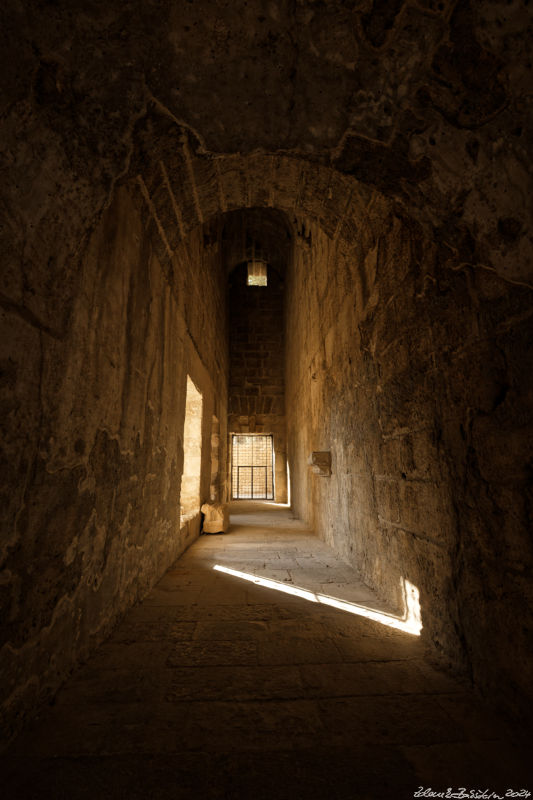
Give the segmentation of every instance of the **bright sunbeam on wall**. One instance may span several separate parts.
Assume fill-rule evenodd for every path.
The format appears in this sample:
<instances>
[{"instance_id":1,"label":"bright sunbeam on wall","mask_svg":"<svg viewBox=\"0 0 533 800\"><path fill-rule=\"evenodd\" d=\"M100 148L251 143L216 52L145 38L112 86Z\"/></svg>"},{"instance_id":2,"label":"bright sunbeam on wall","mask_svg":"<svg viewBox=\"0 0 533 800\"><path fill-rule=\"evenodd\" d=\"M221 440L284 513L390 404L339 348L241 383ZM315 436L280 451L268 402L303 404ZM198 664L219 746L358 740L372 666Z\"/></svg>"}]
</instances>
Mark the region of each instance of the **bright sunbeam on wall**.
<instances>
[{"instance_id":1,"label":"bright sunbeam on wall","mask_svg":"<svg viewBox=\"0 0 533 800\"><path fill-rule=\"evenodd\" d=\"M402 590L404 601L404 614L399 616L375 610L363 605L350 602L306 589L286 584L278 581L239 571L219 565L215 565L214 570L248 581L260 586L272 589L310 601L319 603L370 619L386 626L414 635L420 635L422 628L421 613L418 588L405 579L401 578Z\"/></svg>"}]
</instances>

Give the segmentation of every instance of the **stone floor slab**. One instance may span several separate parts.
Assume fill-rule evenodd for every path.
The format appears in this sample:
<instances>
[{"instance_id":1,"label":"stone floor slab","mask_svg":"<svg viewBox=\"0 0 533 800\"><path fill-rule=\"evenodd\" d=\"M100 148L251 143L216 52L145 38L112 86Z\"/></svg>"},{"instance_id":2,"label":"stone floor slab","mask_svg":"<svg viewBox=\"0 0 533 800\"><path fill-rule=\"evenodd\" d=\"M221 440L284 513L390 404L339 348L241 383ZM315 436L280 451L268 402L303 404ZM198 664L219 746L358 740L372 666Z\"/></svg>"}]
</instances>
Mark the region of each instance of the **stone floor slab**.
<instances>
[{"instance_id":1,"label":"stone floor slab","mask_svg":"<svg viewBox=\"0 0 533 800\"><path fill-rule=\"evenodd\" d=\"M411 798L419 787L476 786L524 786L530 767L526 739L489 711L464 681L443 671L427 656L425 640L360 616L363 607L388 609L349 566L283 507L262 503L235 503L228 535L202 536L170 569L143 601L129 611L106 643L72 676L54 702L38 716L1 759L3 797L18 800L123 800L197 800L250 800L399 800ZM213 570L216 563L278 582L264 586ZM362 606L350 612L316 602L318 592ZM300 584L311 592L309 599L280 591Z\"/></svg>"}]
</instances>

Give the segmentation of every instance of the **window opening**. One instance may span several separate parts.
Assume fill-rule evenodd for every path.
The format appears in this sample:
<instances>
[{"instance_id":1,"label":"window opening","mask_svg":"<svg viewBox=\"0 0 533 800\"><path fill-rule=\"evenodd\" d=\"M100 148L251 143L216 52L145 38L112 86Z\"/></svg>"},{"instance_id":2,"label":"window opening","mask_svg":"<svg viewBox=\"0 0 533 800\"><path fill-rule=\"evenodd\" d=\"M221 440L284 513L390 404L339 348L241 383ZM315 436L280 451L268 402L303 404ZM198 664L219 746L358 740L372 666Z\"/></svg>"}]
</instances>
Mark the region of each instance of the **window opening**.
<instances>
[{"instance_id":1,"label":"window opening","mask_svg":"<svg viewBox=\"0 0 533 800\"><path fill-rule=\"evenodd\" d=\"M248 271L247 286L267 286L267 265L266 261L254 260L248 262Z\"/></svg>"},{"instance_id":2,"label":"window opening","mask_svg":"<svg viewBox=\"0 0 533 800\"><path fill-rule=\"evenodd\" d=\"M232 462L232 499L273 499L273 435L233 435Z\"/></svg>"},{"instance_id":3,"label":"window opening","mask_svg":"<svg viewBox=\"0 0 533 800\"><path fill-rule=\"evenodd\" d=\"M202 437L201 433L202 423L202 395L188 375L187 378L186 405L183 440L184 454L184 460L181 484L181 524L199 512L200 502L200 488Z\"/></svg>"},{"instance_id":4,"label":"window opening","mask_svg":"<svg viewBox=\"0 0 533 800\"><path fill-rule=\"evenodd\" d=\"M211 472L210 501L215 502L220 500L220 476L219 472L220 466L220 425L217 417L213 414L212 418L211 439Z\"/></svg>"}]
</instances>

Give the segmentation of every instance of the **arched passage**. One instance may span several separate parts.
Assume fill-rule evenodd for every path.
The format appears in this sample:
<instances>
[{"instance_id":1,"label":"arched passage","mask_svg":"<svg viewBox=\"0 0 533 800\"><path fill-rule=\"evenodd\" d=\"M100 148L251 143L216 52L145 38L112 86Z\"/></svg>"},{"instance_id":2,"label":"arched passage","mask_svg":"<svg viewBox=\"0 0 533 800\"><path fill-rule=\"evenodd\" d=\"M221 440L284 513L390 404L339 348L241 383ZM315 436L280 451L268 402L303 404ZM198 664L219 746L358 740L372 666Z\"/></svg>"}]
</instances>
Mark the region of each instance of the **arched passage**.
<instances>
[{"instance_id":1,"label":"arched passage","mask_svg":"<svg viewBox=\"0 0 533 800\"><path fill-rule=\"evenodd\" d=\"M138 128L129 169L93 216L100 217L85 245L79 245L80 267L59 295L41 284L32 297L33 309L17 317L15 346L26 354L17 390L27 401L14 409L13 451L16 478L10 502L13 525L8 543L9 629L5 648L8 678L5 705L13 718L59 684L72 665L106 635L124 609L141 596L198 533L198 520L181 530L179 501L183 467L187 375L203 396L200 501L209 498L211 471L210 440L213 415L220 421L220 460L227 465L229 342L227 274L233 246L223 242L226 215L258 209L283 216L289 244L284 282L285 408L293 509L385 596L398 603L402 578L419 588L426 639L448 660L473 672L478 683L506 693L501 674L526 691L528 679L519 667L527 650L527 632L508 628L521 578L512 569L516 556L526 557L527 507L522 493L529 458L510 410L525 408L525 395L517 394L519 362L513 359L515 337L525 337L526 298L522 289L489 270L475 270L455 259L395 202L343 173L301 157L255 152L245 155L204 154L192 135L157 115L151 127ZM331 453L331 476L314 475L307 462L314 451ZM517 471L503 481L507 436L515 437ZM501 593L502 558L508 569L508 595ZM517 527L499 526L497 520L511 511ZM60 244L64 258L73 244Z\"/></svg>"}]
</instances>

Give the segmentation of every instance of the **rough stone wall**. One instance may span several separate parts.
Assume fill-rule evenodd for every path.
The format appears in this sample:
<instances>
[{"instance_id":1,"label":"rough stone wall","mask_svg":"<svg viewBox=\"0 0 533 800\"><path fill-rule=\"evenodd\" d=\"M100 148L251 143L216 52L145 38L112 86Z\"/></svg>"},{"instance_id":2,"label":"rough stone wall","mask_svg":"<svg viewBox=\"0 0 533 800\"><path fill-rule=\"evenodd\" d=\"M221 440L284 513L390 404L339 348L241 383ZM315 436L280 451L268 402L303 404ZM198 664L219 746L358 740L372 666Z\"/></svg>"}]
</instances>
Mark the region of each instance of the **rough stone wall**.
<instances>
[{"instance_id":1,"label":"rough stone wall","mask_svg":"<svg viewBox=\"0 0 533 800\"><path fill-rule=\"evenodd\" d=\"M388 3L378 0L282 3L275 0L254 0L222 6L215 0L190 3L162 0L155 6L140 0L88 4L79 0L44 5L36 0L6 0L2 5L2 83L0 101L5 126L8 176L15 194L23 196L45 243L67 224L76 225L75 207L101 200L129 162L135 125L154 106L188 132L205 152L247 154L255 151L289 153L335 167L401 202L415 218L436 228L439 239L469 263L479 261L520 277L531 246L530 139L532 62L530 57L532 9L524 0L441 0L400 0ZM20 230L24 220L11 213L11 226ZM46 210L41 204L49 190Z\"/></svg>"},{"instance_id":2,"label":"rough stone wall","mask_svg":"<svg viewBox=\"0 0 533 800\"><path fill-rule=\"evenodd\" d=\"M227 357L216 330L225 331L225 281L216 258L204 249L201 233L190 234L188 246L176 251L171 262L184 287L181 295L160 262L153 245L154 219L136 180L119 190L90 239L74 285L64 286L52 267L38 277L51 290L41 312L55 328L40 323L33 314L13 304L2 309L1 357L2 459L1 463L3 528L0 575L2 730L7 736L21 723L23 715L53 692L78 659L83 658L109 631L119 615L148 589L198 532L198 517L180 531L180 483L183 460L183 432L186 379L189 373L204 396L202 498L209 498L212 414L226 419ZM31 294L33 285L27 278L26 291Z\"/></svg>"},{"instance_id":3,"label":"rough stone wall","mask_svg":"<svg viewBox=\"0 0 533 800\"><path fill-rule=\"evenodd\" d=\"M330 237L316 224L297 230L293 264L288 276L287 315L287 379L288 443L294 509L363 574L364 578L401 608L400 580L405 578L419 588L425 637L448 662L470 673L476 685L507 707L524 713L533 689L531 678L533 594L528 576L533 566L531 456L532 372L524 376L523 365L531 362L532 290L500 279L491 271L459 265L454 269L439 262L439 245L424 238L417 225L399 217L377 197L355 221L358 233L352 240ZM306 460L313 450L332 451L332 476L312 475Z\"/></svg>"},{"instance_id":4,"label":"rough stone wall","mask_svg":"<svg viewBox=\"0 0 533 800\"><path fill-rule=\"evenodd\" d=\"M274 434L275 501L287 502L286 433L284 383L284 335L283 312L283 284L276 272L269 269L267 287L247 286L247 265L237 267L231 277L229 292L230 367L229 372L229 433L252 432Z\"/></svg>"},{"instance_id":5,"label":"rough stone wall","mask_svg":"<svg viewBox=\"0 0 533 800\"><path fill-rule=\"evenodd\" d=\"M494 413L479 400L474 380L472 404L463 391L460 404L448 387L466 436L457 446L457 463L465 468L464 482L454 481L453 499L465 527L457 541L458 565L467 563L461 552L471 537L483 560L496 552L502 537L492 521L519 531L527 490L514 494L524 474L523 435L508 433L513 425L529 423L525 408L530 379L516 332L529 312L512 310L531 284L531 69L531 5L521 2L407 0L386 4L378 0L287 3L253 0L240 4L158 2L157 7L142 0L100 3L5 0L0 10L1 112L3 154L0 304L9 326L2 340L6 455L5 509L19 508L34 458L40 440L42 376L40 348L62 350L76 304L88 240L124 176L141 176L138 185L149 214L149 241L166 281L176 286L172 301L181 307L197 352L224 299L204 308L202 287L185 304L184 264L174 271L173 260L193 230L197 251L209 248L199 231L205 220L231 209L271 206L319 223L333 243L356 242L363 225L356 220L375 189L423 224L428 237L437 243L439 271L452 279L454 299L459 279L495 285L469 292L468 320L499 309L485 339L479 322L478 346L490 348L486 363L505 364L511 388ZM506 605L514 591L518 611L512 628L520 640L532 617L525 617L520 571L525 544L518 547L514 571L502 578ZM301 355L306 367L322 345L311 332ZM345 278L338 277L323 296L335 297L336 313L348 300L337 287ZM482 426L493 429L497 415L505 415L503 447ZM225 355L220 335L212 368L223 373ZM462 334L462 318L455 317L447 340L457 343ZM493 343L500 336L517 338L501 355ZM465 526L468 515L474 529L487 528L486 544ZM485 608L484 589L479 582L473 608ZM353 275L363 298L372 281ZM13 361L10 348L27 351L32 357ZM509 476L509 488L496 489L502 470ZM7 522L3 539L10 547L14 528ZM301 454L315 437L302 431ZM427 301L442 310L447 293ZM10 593L11 575L2 574L3 591ZM317 377L312 402L321 403ZM479 490L489 475L490 495ZM299 478L296 489L303 498L305 481ZM491 615L484 618L493 643ZM439 369L447 346L440 342ZM486 669L498 672L502 657ZM63 497L77 497L68 484ZM489 367L480 384L490 385ZM224 425L225 409L215 412Z\"/></svg>"}]
</instances>

